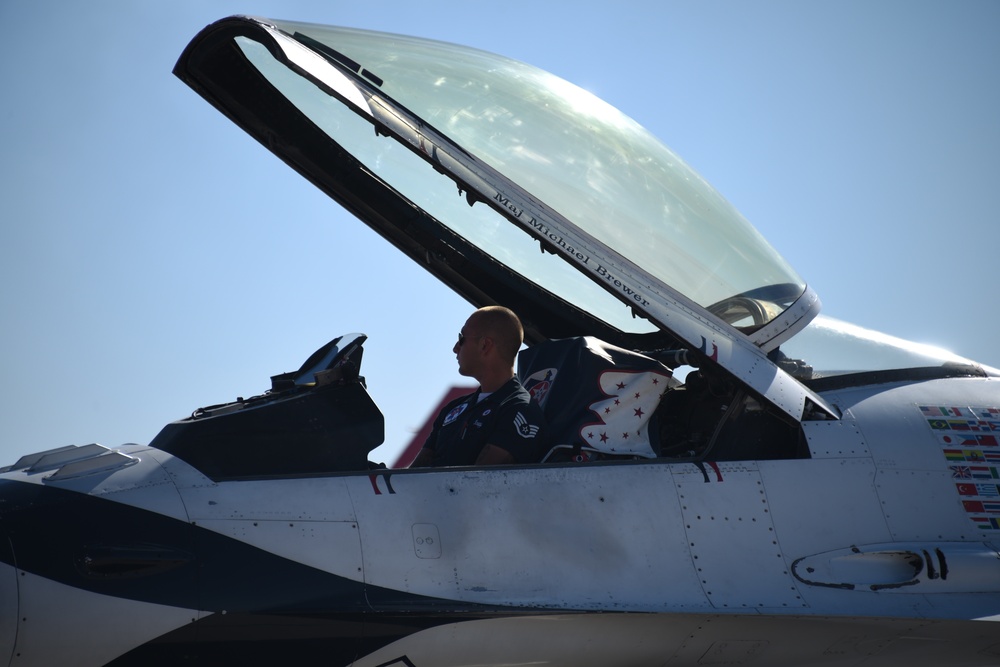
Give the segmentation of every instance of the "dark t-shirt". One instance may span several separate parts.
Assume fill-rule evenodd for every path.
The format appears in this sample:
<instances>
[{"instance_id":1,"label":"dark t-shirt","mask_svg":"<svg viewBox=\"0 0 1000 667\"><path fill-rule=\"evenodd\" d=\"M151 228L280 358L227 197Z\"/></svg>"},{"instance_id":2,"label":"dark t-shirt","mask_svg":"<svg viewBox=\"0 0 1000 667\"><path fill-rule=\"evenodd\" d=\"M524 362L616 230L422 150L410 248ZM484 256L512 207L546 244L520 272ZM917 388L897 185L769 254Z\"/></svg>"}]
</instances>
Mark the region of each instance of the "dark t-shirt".
<instances>
[{"instance_id":1,"label":"dark t-shirt","mask_svg":"<svg viewBox=\"0 0 1000 667\"><path fill-rule=\"evenodd\" d=\"M538 462L545 453L545 425L542 411L517 379L513 379L479 402L480 391L458 398L444 407L436 419L424 448L433 451L432 466L473 466L485 444L497 446L511 454L517 463Z\"/></svg>"}]
</instances>

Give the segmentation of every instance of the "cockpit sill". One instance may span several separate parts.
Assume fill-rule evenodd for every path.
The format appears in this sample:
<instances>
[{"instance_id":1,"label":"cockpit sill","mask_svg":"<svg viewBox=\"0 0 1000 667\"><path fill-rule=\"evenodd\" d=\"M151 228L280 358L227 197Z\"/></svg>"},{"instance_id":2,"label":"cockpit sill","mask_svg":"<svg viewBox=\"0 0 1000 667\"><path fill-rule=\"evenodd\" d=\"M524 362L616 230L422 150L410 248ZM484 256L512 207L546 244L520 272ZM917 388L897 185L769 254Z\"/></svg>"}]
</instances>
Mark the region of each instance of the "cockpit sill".
<instances>
[{"instance_id":1,"label":"cockpit sill","mask_svg":"<svg viewBox=\"0 0 1000 667\"><path fill-rule=\"evenodd\" d=\"M384 441L384 417L368 394L364 378L359 373L365 335L353 334L336 338L313 354L298 371L271 376L271 388L258 396L196 409L189 418L167 424L148 446L175 455L215 482L367 475L376 491L392 493L391 477L400 474L484 469L475 467L409 470L395 467L407 463L403 457L387 464L369 460L370 453ZM545 460L527 464L490 467L495 470L586 465L591 468L692 463L707 476L721 464L750 464L754 461L812 458L802 427L727 381L724 376L686 365L696 357L682 350L651 351L644 359L660 358L676 377L660 398L650 428L651 455L624 455L555 443ZM946 379L1000 378L1000 371L973 364L949 361L937 366L874 370L826 375L815 374L805 361L784 359L777 362L819 394L882 385L889 387ZM144 448L133 444L113 451L95 444L82 447L65 447L22 457L17 464L3 468L0 472L24 470L29 474L43 474L46 484L114 470L135 463Z\"/></svg>"},{"instance_id":2,"label":"cockpit sill","mask_svg":"<svg viewBox=\"0 0 1000 667\"><path fill-rule=\"evenodd\" d=\"M400 472L416 472L393 467L407 462L372 462L368 455L384 441L384 417L368 393L364 378L358 374L364 336L353 334L346 338L354 343L344 355L329 355L330 349L343 350L339 337L312 356L299 371L272 376L272 388L259 396L196 410L189 418L168 424L149 445L178 457L214 481L254 480L365 474L391 489L389 478ZM686 372L685 383L675 382L661 396L650 425L651 456L626 455L555 442L544 460L527 464L490 468L505 469L563 466L651 465L692 463L704 472L719 463L812 458L802 426L713 371L680 366L691 359L676 351L661 353L660 358L669 360L675 370ZM939 379L998 377L981 367L950 363L943 366L863 372L805 379L818 393L881 384L907 384ZM809 368L799 362L801 373ZM472 466L462 470L483 470Z\"/></svg>"}]
</instances>

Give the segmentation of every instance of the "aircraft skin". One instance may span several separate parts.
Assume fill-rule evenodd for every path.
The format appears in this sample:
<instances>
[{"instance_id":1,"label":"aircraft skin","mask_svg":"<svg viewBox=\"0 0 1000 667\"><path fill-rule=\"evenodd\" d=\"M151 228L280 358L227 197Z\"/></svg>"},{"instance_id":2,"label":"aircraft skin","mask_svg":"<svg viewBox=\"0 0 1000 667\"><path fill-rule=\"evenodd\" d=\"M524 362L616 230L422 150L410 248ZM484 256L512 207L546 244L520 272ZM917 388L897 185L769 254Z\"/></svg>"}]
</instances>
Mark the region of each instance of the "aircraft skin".
<instances>
[{"instance_id":1,"label":"aircraft skin","mask_svg":"<svg viewBox=\"0 0 1000 667\"><path fill-rule=\"evenodd\" d=\"M278 656L308 664L429 665L502 664L524 654L551 655L547 664L686 664L710 654L736 664L754 659L770 665L819 664L995 665L1000 645L995 623L946 620L995 616L1000 578L997 550L965 513L951 468L918 406L986 401L1000 406L1000 390L993 379L959 378L855 388L831 397L846 415L840 422L820 422L806 431L810 460L691 463L642 462L449 470L381 470L304 478L214 482L183 461L154 448L134 445L85 458L97 471L77 473L67 468L9 471L2 480L7 548L0 578L4 603L2 634L12 665L102 664L210 664L220 651L244 664L261 664ZM908 432L886 431L885 424L909 424ZM835 560L856 558L838 576ZM857 618L908 616L905 622ZM913 553L922 561L914 567L903 562Z\"/></svg>"},{"instance_id":2,"label":"aircraft skin","mask_svg":"<svg viewBox=\"0 0 1000 667\"><path fill-rule=\"evenodd\" d=\"M623 457L485 468L393 469L368 464L365 454L382 441L382 417L358 374L364 335L338 338L293 373L274 377L271 393L244 402L207 408L166 427L150 445L68 447L26 456L0 473L0 662L13 666L94 665L306 664L411 667L520 664L653 666L710 664L823 665L1000 665L1000 379L978 365L907 369L822 379L805 386L779 378L760 392L733 391L714 416L716 447L703 456ZM724 329L715 342L721 363L753 362L727 378L760 375L764 357L738 347L729 359ZM655 397L669 404L679 383L671 381ZM811 416L789 424L787 415L802 403ZM773 399L773 392L801 392L796 399ZM690 408L682 404L658 414L682 414ZM691 319L692 332L714 321ZM598 245L588 257L612 257Z\"/></svg>"}]
</instances>

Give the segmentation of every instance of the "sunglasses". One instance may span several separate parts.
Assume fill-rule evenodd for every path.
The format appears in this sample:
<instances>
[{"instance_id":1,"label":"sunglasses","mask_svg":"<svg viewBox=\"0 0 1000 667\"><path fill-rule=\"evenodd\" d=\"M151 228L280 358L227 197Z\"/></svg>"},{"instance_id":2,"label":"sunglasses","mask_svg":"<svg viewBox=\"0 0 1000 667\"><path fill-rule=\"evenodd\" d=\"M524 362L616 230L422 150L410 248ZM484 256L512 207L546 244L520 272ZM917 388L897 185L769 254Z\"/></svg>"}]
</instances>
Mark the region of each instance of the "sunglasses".
<instances>
[{"instance_id":1,"label":"sunglasses","mask_svg":"<svg viewBox=\"0 0 1000 667\"><path fill-rule=\"evenodd\" d=\"M459 332L458 335L458 341L457 343L458 347L462 347L469 338L474 338L478 340L483 338L486 336L476 336L466 337L463 333Z\"/></svg>"}]
</instances>

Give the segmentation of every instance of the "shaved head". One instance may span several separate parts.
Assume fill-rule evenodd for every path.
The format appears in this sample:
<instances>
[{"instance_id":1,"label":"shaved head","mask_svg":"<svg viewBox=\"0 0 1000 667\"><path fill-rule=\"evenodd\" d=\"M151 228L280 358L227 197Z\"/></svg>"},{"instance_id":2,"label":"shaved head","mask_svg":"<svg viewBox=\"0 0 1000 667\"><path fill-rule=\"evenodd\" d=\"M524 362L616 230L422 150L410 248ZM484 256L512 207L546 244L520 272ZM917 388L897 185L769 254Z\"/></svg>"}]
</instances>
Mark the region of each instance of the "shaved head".
<instances>
[{"instance_id":1,"label":"shaved head","mask_svg":"<svg viewBox=\"0 0 1000 667\"><path fill-rule=\"evenodd\" d=\"M479 334L493 339L499 353L513 364L523 342L523 327L517 315L510 309L500 306L488 306L475 311L469 318L469 324L475 328Z\"/></svg>"}]
</instances>

